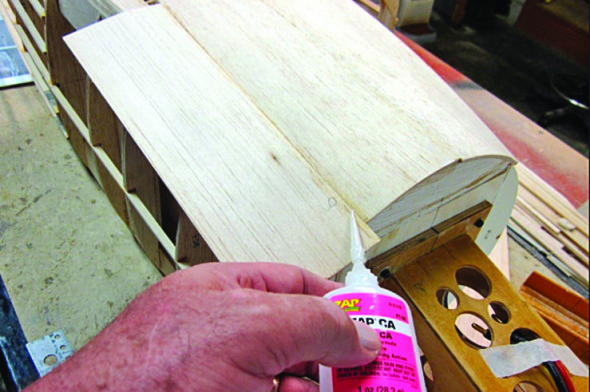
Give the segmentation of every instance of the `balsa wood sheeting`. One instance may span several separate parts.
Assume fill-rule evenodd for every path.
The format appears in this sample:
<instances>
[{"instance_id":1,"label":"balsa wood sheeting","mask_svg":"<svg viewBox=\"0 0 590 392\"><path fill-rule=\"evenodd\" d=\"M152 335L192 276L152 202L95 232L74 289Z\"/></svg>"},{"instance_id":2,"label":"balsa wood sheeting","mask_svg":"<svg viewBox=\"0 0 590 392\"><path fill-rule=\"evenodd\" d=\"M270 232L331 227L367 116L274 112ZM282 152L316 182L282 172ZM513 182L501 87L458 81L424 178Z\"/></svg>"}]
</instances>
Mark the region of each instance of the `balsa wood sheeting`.
<instances>
[{"instance_id":1,"label":"balsa wood sheeting","mask_svg":"<svg viewBox=\"0 0 590 392\"><path fill-rule=\"evenodd\" d=\"M271 260L297 264L329 276L348 264L345 221L349 208L353 208L364 223L365 247L370 248L383 238L372 254L379 253L484 200L493 202L513 161L504 147L441 79L392 34L353 3L340 0L248 0L237 2L222 0L182 1L164 0L164 6L152 6L115 16L65 38L69 46L136 142L220 260Z\"/></svg>"},{"instance_id":2,"label":"balsa wood sheeting","mask_svg":"<svg viewBox=\"0 0 590 392\"><path fill-rule=\"evenodd\" d=\"M155 7L109 19L99 24L97 29L85 29L67 41L80 57L89 60L83 64L92 79L113 107L129 132L148 158L220 260L252 261L270 260L296 264L313 262L314 269L324 275L330 275L342 268L347 252L345 241L349 209L337 193L331 190L248 98L219 69L205 52L162 7ZM365 241L370 245L378 240L365 225ZM104 31L117 33L105 39ZM178 59L172 64L165 59ZM139 37L132 41L126 37Z\"/></svg>"}]
</instances>

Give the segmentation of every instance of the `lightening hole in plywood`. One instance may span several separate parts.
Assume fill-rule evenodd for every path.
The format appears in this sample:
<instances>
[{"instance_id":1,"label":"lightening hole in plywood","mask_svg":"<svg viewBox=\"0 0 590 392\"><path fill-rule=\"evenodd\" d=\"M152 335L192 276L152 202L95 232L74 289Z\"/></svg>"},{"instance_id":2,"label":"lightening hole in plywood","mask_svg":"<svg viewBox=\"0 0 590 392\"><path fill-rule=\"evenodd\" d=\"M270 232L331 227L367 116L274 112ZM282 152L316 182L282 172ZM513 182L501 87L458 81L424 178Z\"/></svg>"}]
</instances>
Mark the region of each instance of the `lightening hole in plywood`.
<instances>
[{"instance_id":1,"label":"lightening hole in plywood","mask_svg":"<svg viewBox=\"0 0 590 392\"><path fill-rule=\"evenodd\" d=\"M487 348L491 346L493 339L493 332L489 325L479 316L472 313L463 313L457 317L455 324L455 328L460 338L469 346L478 349Z\"/></svg>"},{"instance_id":2,"label":"lightening hole in plywood","mask_svg":"<svg viewBox=\"0 0 590 392\"><path fill-rule=\"evenodd\" d=\"M532 383L527 381L523 381L523 382L518 383L513 390L513 392L543 392L544 390L535 384Z\"/></svg>"},{"instance_id":3,"label":"lightening hole in plywood","mask_svg":"<svg viewBox=\"0 0 590 392\"><path fill-rule=\"evenodd\" d=\"M455 278L460 289L467 295L475 299L483 299L489 296L491 289L491 283L485 274L474 267L462 267L456 271Z\"/></svg>"},{"instance_id":4,"label":"lightening hole in plywood","mask_svg":"<svg viewBox=\"0 0 590 392\"><path fill-rule=\"evenodd\" d=\"M444 308L452 310L457 309L459 302L458 297L454 294L452 290L448 288L442 288L437 291L436 295L438 301Z\"/></svg>"},{"instance_id":5,"label":"lightening hole in plywood","mask_svg":"<svg viewBox=\"0 0 590 392\"><path fill-rule=\"evenodd\" d=\"M535 332L529 329L525 328L518 328L511 333L510 339L510 343L513 344L517 344L522 342L531 341L540 338L540 336Z\"/></svg>"},{"instance_id":6,"label":"lightening hole in plywood","mask_svg":"<svg viewBox=\"0 0 590 392\"><path fill-rule=\"evenodd\" d=\"M43 360L43 363L47 366L54 366L57 364L58 360L56 355L50 354L51 355L47 355Z\"/></svg>"},{"instance_id":7,"label":"lightening hole in plywood","mask_svg":"<svg viewBox=\"0 0 590 392\"><path fill-rule=\"evenodd\" d=\"M420 360L424 376L424 380L426 385L426 391L434 391L434 376L431 365L420 346L418 346L420 354Z\"/></svg>"},{"instance_id":8,"label":"lightening hole in plywood","mask_svg":"<svg viewBox=\"0 0 590 392\"><path fill-rule=\"evenodd\" d=\"M506 324L510 321L511 317L509 309L502 303L497 301L492 301L488 306L488 311L491 318L495 321L501 324Z\"/></svg>"}]
</instances>

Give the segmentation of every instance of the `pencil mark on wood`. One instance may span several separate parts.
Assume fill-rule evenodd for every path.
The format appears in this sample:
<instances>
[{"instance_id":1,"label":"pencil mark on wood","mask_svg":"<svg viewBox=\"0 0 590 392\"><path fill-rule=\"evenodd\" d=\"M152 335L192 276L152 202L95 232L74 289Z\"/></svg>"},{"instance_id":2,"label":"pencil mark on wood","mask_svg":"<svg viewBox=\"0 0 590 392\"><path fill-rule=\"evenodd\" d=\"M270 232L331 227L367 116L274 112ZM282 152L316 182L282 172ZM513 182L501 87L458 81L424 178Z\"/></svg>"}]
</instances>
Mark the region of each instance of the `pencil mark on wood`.
<instances>
[{"instance_id":1,"label":"pencil mark on wood","mask_svg":"<svg viewBox=\"0 0 590 392\"><path fill-rule=\"evenodd\" d=\"M332 197L331 196L328 200L328 209L327 207L326 211L330 211L331 209L337 205L337 201L336 198Z\"/></svg>"}]
</instances>

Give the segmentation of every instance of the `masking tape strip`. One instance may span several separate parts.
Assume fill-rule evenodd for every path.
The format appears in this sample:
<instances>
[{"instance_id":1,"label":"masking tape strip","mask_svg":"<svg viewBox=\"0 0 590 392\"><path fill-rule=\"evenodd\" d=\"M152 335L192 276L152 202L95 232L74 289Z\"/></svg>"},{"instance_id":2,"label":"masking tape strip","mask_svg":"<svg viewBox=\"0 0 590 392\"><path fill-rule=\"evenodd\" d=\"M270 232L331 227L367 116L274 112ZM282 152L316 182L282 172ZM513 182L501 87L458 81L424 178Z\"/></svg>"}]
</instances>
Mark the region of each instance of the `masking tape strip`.
<instances>
[{"instance_id":1,"label":"masking tape strip","mask_svg":"<svg viewBox=\"0 0 590 392\"><path fill-rule=\"evenodd\" d=\"M544 362L561 360L570 373L577 376L588 377L588 368L567 346L551 344L541 339L537 339L532 341L516 344L496 347L480 350L481 355L495 376L499 378L508 377L520 373L537 366Z\"/></svg>"}]
</instances>

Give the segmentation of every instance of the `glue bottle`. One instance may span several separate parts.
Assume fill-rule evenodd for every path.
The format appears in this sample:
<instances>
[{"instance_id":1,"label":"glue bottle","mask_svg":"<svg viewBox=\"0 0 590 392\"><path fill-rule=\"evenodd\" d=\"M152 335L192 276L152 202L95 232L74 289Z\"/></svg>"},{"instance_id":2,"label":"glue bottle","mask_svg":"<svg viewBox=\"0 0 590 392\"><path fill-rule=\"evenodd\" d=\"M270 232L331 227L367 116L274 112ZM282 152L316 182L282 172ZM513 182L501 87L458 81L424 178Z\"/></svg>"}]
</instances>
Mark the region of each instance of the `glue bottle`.
<instances>
[{"instance_id":1,"label":"glue bottle","mask_svg":"<svg viewBox=\"0 0 590 392\"><path fill-rule=\"evenodd\" d=\"M354 266L345 279L345 287L330 292L324 296L339 305L352 319L369 325L377 332L382 344L382 348L377 358L370 364L354 368L331 368L320 365L320 392L426 392L424 380L411 312L406 302L398 295L379 287L377 278L365 266L366 258L353 210L351 217L351 258Z\"/></svg>"}]
</instances>

